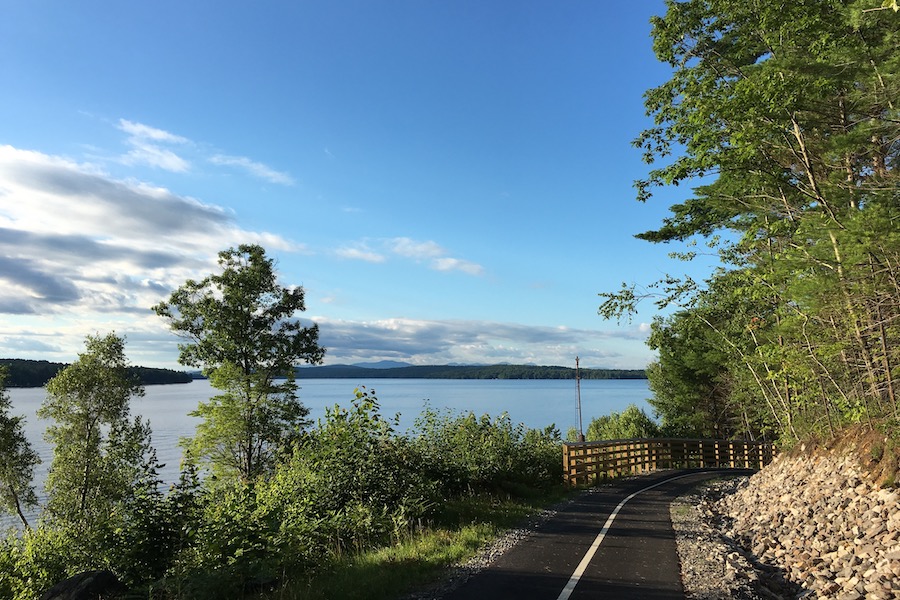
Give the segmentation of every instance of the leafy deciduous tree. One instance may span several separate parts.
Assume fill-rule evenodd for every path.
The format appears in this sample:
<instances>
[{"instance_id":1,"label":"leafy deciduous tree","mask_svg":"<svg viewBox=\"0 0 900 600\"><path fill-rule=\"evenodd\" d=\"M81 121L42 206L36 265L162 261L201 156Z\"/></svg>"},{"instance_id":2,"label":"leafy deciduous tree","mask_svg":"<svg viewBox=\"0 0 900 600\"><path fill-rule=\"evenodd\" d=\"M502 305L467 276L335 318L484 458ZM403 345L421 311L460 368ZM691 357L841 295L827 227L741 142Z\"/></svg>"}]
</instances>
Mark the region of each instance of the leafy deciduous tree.
<instances>
[{"instance_id":1,"label":"leafy deciduous tree","mask_svg":"<svg viewBox=\"0 0 900 600\"><path fill-rule=\"evenodd\" d=\"M666 159L637 184L639 200L648 200L654 188L706 179L684 202L675 204L660 228L637 236L652 242L683 241L730 231L718 241L723 263L745 281L736 288L722 273L712 275L706 288L671 277L657 284L661 305L674 303L711 326L707 313L737 289L748 295L741 314L747 320L726 319L713 328L726 357L715 379L728 382L732 400L769 406L770 417L786 438L851 421L898 413L898 363L900 354L900 239L896 225L900 212L897 164L900 157L900 114L895 100L900 96L900 19L895 11L881 10L875 0L799 0L792 2L728 0L669 0L666 14L653 20L654 51L673 68L671 79L645 94L645 104L655 123L635 140L650 164ZM617 317L631 310L643 294L626 284L619 293L605 294L601 314Z\"/></svg>"},{"instance_id":2,"label":"leafy deciduous tree","mask_svg":"<svg viewBox=\"0 0 900 600\"><path fill-rule=\"evenodd\" d=\"M187 339L188 343L180 345L180 364L202 368L214 387L223 392L207 402L202 402L193 414L203 418L191 443L194 455L206 459L221 475L236 475L246 482L252 481L271 468L275 452L309 423L305 418L309 411L298 400L294 372L294 365L301 360L314 364L320 362L325 350L318 345L318 325L304 327L294 316L305 309L303 287L282 287L278 284L273 262L259 245L242 245L219 253L221 273L211 275L198 282L189 279L165 301L153 307L156 313L168 320L172 330Z\"/></svg>"},{"instance_id":3,"label":"leafy deciduous tree","mask_svg":"<svg viewBox=\"0 0 900 600\"><path fill-rule=\"evenodd\" d=\"M30 527L22 508L37 506L37 499L32 483L34 466L41 461L31 447L23 432L22 423L24 416L10 416L11 402L5 386L7 374L7 368L0 365L0 508L16 514L26 528Z\"/></svg>"},{"instance_id":4,"label":"leafy deciduous tree","mask_svg":"<svg viewBox=\"0 0 900 600\"><path fill-rule=\"evenodd\" d=\"M38 412L39 417L53 420L44 437L54 446L54 455L47 481L48 500L46 510L53 521L67 525L87 537L103 528L115 514L115 507L129 498L135 485L144 477L154 454L150 445L150 426L139 417L130 418L130 398L143 395L143 388L129 372L124 350L124 338L111 333L105 336L87 336L85 350L75 362L58 373L47 385L47 397Z\"/></svg>"}]
</instances>

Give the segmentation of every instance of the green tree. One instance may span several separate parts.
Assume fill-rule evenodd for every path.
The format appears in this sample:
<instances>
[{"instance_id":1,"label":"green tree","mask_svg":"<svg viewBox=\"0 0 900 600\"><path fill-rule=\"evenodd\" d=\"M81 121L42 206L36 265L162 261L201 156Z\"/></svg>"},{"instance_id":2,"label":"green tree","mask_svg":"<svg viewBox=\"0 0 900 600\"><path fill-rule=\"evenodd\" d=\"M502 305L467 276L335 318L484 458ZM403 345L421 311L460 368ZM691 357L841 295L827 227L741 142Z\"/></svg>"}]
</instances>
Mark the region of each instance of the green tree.
<instances>
[{"instance_id":1,"label":"green tree","mask_svg":"<svg viewBox=\"0 0 900 600\"><path fill-rule=\"evenodd\" d=\"M661 419L661 426L666 433L674 437L722 439L727 436L723 423L725 396L728 391L723 380L725 369L721 347L706 324L692 318L690 312L681 312L665 320L659 319L654 320L648 345L659 353L658 359L648 367L648 380L653 396L649 401Z\"/></svg>"},{"instance_id":2,"label":"green tree","mask_svg":"<svg viewBox=\"0 0 900 600\"><path fill-rule=\"evenodd\" d=\"M37 499L32 483L34 466L41 462L24 435L22 423L24 416L10 416L11 402L6 389L7 368L0 365L0 509L6 510L17 515L25 527L30 527L22 508L37 506Z\"/></svg>"},{"instance_id":3,"label":"green tree","mask_svg":"<svg viewBox=\"0 0 900 600\"><path fill-rule=\"evenodd\" d=\"M218 253L221 273L211 275L198 282L189 280L153 309L168 321L171 329L189 341L180 345L180 363L186 366L200 367L220 393L208 402L202 402L193 414L203 419L190 443L194 455L208 461L216 472L224 476L237 476L245 482L252 481L271 469L276 452L306 426L308 411L298 399L293 369L297 362L319 363L325 350L318 346L318 325L304 327L294 316L305 309L303 287L282 287L278 284L273 262L259 245L243 245Z\"/></svg>"},{"instance_id":4,"label":"green tree","mask_svg":"<svg viewBox=\"0 0 900 600\"><path fill-rule=\"evenodd\" d=\"M54 455L47 481L48 501L45 509L52 521L63 526L67 526L85 540L97 540L105 527L116 515L116 508L129 499L136 484L143 479L154 454L150 445L150 426L139 417L130 417L130 399L144 394L143 388L129 372L124 350L124 338L111 333L105 336L87 336L85 349L72 364L61 371L46 385L47 397L38 412L39 417L53 420L44 437L54 446Z\"/></svg>"},{"instance_id":5,"label":"green tree","mask_svg":"<svg viewBox=\"0 0 900 600\"><path fill-rule=\"evenodd\" d=\"M628 313L643 296L654 295L661 306L675 305L709 326L728 360L701 368L729 387L728 398L749 410L763 404L784 437L795 439L806 431L834 428L845 422L898 413L897 376L900 353L900 247L897 163L900 155L900 120L895 98L900 97L900 17L874 0L800 0L793 2L726 0L668 1L666 15L653 19L654 52L672 67L672 78L645 94L645 104L655 123L634 141L654 168L637 184L639 200L649 200L655 187L702 182L685 201L675 204L660 227L637 236L651 242L690 241L705 235L742 282L736 286L721 273L712 274L706 286L672 277L652 285L646 293L633 284L605 297L600 313L611 317ZM751 297L741 305L745 321L707 318L717 304L733 305L736 289Z\"/></svg>"},{"instance_id":6,"label":"green tree","mask_svg":"<svg viewBox=\"0 0 900 600\"><path fill-rule=\"evenodd\" d=\"M677 312L667 318L656 318L652 325L648 345L658 352L658 359L647 368L649 385L654 394L649 401L660 418L662 430L666 435L678 437L727 438L738 437L757 439L775 427L779 414L774 403L770 406L757 400L761 396L772 397L771 381L764 377L759 380L742 375L749 372L756 373L760 368L754 340L766 329L771 314L765 310L765 303L754 297L754 286L743 279L741 271L722 272L711 279L709 288L698 294L692 309ZM740 397L754 400L739 401Z\"/></svg>"}]
</instances>

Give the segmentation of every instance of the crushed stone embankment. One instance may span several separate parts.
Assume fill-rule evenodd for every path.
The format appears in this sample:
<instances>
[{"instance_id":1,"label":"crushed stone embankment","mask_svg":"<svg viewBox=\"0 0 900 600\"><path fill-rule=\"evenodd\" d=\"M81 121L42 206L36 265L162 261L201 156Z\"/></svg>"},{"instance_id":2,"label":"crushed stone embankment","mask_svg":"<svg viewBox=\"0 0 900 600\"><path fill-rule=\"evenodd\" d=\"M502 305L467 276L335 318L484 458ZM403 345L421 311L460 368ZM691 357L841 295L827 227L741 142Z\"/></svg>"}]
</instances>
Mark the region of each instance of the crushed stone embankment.
<instances>
[{"instance_id":1,"label":"crushed stone embankment","mask_svg":"<svg viewBox=\"0 0 900 600\"><path fill-rule=\"evenodd\" d=\"M708 600L715 598L818 598L839 600L878 599L900 599L900 491L876 485L872 472L864 468L858 454L845 448L832 450L822 449L779 456L772 464L751 477L720 482L690 498L684 498L672 505L673 524L678 535L684 584L689 598Z\"/></svg>"}]
</instances>

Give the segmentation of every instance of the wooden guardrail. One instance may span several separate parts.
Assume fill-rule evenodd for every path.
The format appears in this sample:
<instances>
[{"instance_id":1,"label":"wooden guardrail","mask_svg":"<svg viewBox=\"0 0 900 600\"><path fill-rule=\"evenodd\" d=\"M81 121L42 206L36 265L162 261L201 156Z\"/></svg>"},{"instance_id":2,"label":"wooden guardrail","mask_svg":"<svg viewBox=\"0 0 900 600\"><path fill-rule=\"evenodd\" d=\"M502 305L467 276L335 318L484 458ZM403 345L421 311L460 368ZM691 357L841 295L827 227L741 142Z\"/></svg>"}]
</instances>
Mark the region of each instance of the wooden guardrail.
<instances>
[{"instance_id":1,"label":"wooden guardrail","mask_svg":"<svg viewBox=\"0 0 900 600\"><path fill-rule=\"evenodd\" d=\"M719 440L650 438L646 439L617 440L563 444L563 465L566 482L571 485L593 483L602 478L644 473L662 469L683 468L760 468L770 463L776 454L772 443L737 440Z\"/></svg>"}]
</instances>

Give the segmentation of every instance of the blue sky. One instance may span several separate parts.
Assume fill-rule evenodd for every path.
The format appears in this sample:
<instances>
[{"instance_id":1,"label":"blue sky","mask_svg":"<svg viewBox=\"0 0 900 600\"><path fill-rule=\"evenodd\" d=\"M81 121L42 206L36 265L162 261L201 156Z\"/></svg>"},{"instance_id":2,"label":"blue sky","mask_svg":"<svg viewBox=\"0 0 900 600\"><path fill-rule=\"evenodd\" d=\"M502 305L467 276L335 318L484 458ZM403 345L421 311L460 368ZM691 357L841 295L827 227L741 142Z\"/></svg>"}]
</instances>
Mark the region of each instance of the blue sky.
<instances>
[{"instance_id":1,"label":"blue sky","mask_svg":"<svg viewBox=\"0 0 900 600\"><path fill-rule=\"evenodd\" d=\"M394 359L419 364L514 362L573 366L576 354L590 367L643 368L653 357L644 343L655 309L650 304L630 323L607 322L597 315L598 293L694 268L667 257L674 248L637 241L632 235L655 227L687 189L663 190L648 204L637 203L631 183L648 169L629 142L648 124L640 96L666 79L669 70L652 57L649 17L664 10L663 2L522 1L152 2L33 0L0 4L0 356L70 361L83 346L84 335L112 331L127 336L129 358L139 365L176 367L177 340L148 308L188 278L212 273L217 251L245 242L261 243L276 260L282 283L305 287L307 310L301 318L319 323L327 364Z\"/></svg>"}]
</instances>

